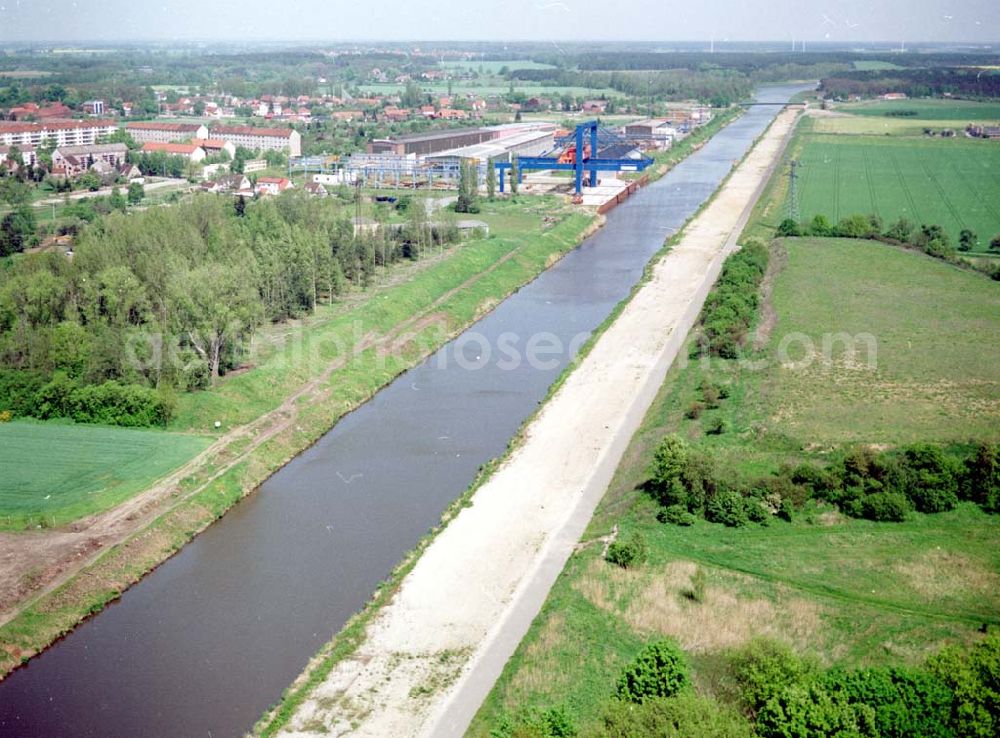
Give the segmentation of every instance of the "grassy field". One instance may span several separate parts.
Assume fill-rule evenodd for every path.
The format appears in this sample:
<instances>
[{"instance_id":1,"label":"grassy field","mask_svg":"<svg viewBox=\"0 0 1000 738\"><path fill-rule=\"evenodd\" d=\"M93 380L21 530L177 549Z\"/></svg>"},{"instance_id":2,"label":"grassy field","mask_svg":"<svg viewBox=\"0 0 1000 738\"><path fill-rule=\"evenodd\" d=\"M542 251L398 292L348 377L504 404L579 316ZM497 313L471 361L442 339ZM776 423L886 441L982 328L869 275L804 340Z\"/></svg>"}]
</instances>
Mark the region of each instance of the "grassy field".
<instances>
[{"instance_id":1,"label":"grassy field","mask_svg":"<svg viewBox=\"0 0 1000 738\"><path fill-rule=\"evenodd\" d=\"M611 97L625 97L622 93L610 88L589 88L577 86L546 86L535 83L514 81L514 90L528 96L553 97L569 94L573 96L598 97L605 94ZM472 93L484 97L506 95L510 90L510 83L500 78L485 78L480 80L470 81L455 81L451 83L452 94ZM400 93L405 85L397 83L366 83L360 86L366 92L385 94ZM420 86L422 91L438 94L448 93L449 85L448 81L436 82L421 81Z\"/></svg>"},{"instance_id":2,"label":"grassy field","mask_svg":"<svg viewBox=\"0 0 1000 738\"><path fill-rule=\"evenodd\" d=\"M295 419L220 474L218 464L245 452L249 438L234 439L223 451L179 481L178 488L188 495L145 529L111 549L61 587L39 599L0 629L0 676L38 651L90 614L96 612L173 553L320 436L343 414L360 405L398 375L577 245L595 218L591 213L563 206L558 198L524 196L516 202L485 203L480 216L493 227L490 237L465 242L437 256L401 268L373 290L348 296L339 303L323 309L301 326L289 323L260 338L273 344L262 351L260 364L255 371L229 376L217 390L183 398L174 427L210 428L214 418L223 417L224 428L278 406L286 395L329 367L336 335L346 336L351 347L356 324L362 333L385 336L405 319L418 318L408 329L410 338L385 355L376 345L359 352L303 397L291 412Z\"/></svg>"},{"instance_id":3,"label":"grassy field","mask_svg":"<svg viewBox=\"0 0 1000 738\"><path fill-rule=\"evenodd\" d=\"M114 505L149 486L153 481L179 466L207 446L210 440L200 436L131 429L30 422L9 422L0 425L0 529L17 529L29 524L57 525ZM24 463L26 459L37 459L39 463Z\"/></svg>"},{"instance_id":4,"label":"grassy field","mask_svg":"<svg viewBox=\"0 0 1000 738\"><path fill-rule=\"evenodd\" d=\"M473 59L466 61L441 61L441 66L450 69L465 71L474 71L480 74L497 75L501 69L505 68L511 71L527 69L553 69L553 65L528 60L478 61Z\"/></svg>"},{"instance_id":5,"label":"grassy field","mask_svg":"<svg viewBox=\"0 0 1000 738\"><path fill-rule=\"evenodd\" d=\"M838 105L836 109L840 111L858 115L879 116L894 116L904 113L913 112L917 114L911 117L926 120L996 121L1000 120L1000 103L984 103L961 100L929 99L908 99L906 100L876 100Z\"/></svg>"},{"instance_id":6,"label":"grassy field","mask_svg":"<svg viewBox=\"0 0 1000 738\"><path fill-rule=\"evenodd\" d=\"M169 433L81 426L14 423L0 426L0 468L10 468L0 486L0 528L20 529L44 519L47 525L58 525L115 505L147 487L154 480L193 457L215 437L275 409L289 395L322 372L336 357L344 357L361 335L384 335L438 298L479 275L479 280L454 299L461 303L454 323L435 325L436 334L424 333L412 352L375 365L372 355L356 356L334 372L331 392L342 412L356 404L413 361L417 347L441 341L443 333L475 318L482 307L542 269L549 258L571 247L591 216L570 211L556 197L532 197L483 203L479 217L490 225L491 237L461 242L430 254L421 261L379 270L377 289L351 292L335 303L319 305L314 314L297 321L261 326L247 362L253 369L225 376L214 390L179 394ZM23 459L46 459L46 464L24 464ZM556 217L560 224L542 224L545 217ZM337 416L328 417L327 428Z\"/></svg>"},{"instance_id":7,"label":"grassy field","mask_svg":"<svg viewBox=\"0 0 1000 738\"><path fill-rule=\"evenodd\" d=\"M945 129L951 129L960 135L969 121L963 120L905 118L853 115L836 116L811 118L801 124L804 130L822 134L832 134L886 136L923 137L927 128L938 134Z\"/></svg>"},{"instance_id":8,"label":"grassy field","mask_svg":"<svg viewBox=\"0 0 1000 738\"><path fill-rule=\"evenodd\" d=\"M943 515L914 515L905 523L876 523L846 518L829 506L809 504L794 522L734 529L700 520L687 529L657 522L657 505L640 491L657 442L672 431L715 453L721 467L749 476L775 470L782 462L823 457L829 449L848 440L890 445L915 440L1000 439L1000 350L992 339L1000 328L1000 290L993 281L921 255L872 242L796 239L785 241L772 258L773 306L777 317L752 357L762 363L753 367L735 361L683 362L674 366L626 453L592 522L527 634L473 723L469 735L486 738L500 715L563 706L584 735L593 730L618 675L644 644L662 635L674 636L691 657L696 687L703 694L729 700L724 654L759 634L781 640L831 666L916 663L946 643L972 640L983 623L1000 624L1000 521L967 503ZM820 344L824 332L871 332L878 340L877 366L871 371L840 353L806 367L784 367L775 360L784 337L797 332ZM627 571L602 560L603 540L617 525L619 537L639 530L648 545L648 561ZM704 379L727 386L729 397L694 420L685 416ZM720 415L730 424L725 434L709 436L705 430Z\"/></svg>"},{"instance_id":9,"label":"grassy field","mask_svg":"<svg viewBox=\"0 0 1000 738\"><path fill-rule=\"evenodd\" d=\"M801 216L807 219L820 212L834 221L852 214L877 213L888 223L902 216L917 224L940 224L957 245L960 229L969 228L979 236L978 251L986 251L991 239L1000 232L1000 147L991 142L958 137L949 139L931 138L891 138L872 136L836 136L805 133L799 136L794 149L800 163L798 185Z\"/></svg>"}]
</instances>

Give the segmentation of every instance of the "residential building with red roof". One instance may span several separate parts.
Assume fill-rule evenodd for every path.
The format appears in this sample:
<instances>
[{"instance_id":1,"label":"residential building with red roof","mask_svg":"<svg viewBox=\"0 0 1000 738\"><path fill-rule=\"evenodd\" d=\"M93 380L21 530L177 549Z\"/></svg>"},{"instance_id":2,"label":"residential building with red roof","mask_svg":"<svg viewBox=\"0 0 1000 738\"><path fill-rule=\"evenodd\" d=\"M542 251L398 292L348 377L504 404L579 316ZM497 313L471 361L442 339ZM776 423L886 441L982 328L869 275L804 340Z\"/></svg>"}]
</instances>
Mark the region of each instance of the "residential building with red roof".
<instances>
[{"instance_id":1,"label":"residential building with red roof","mask_svg":"<svg viewBox=\"0 0 1000 738\"><path fill-rule=\"evenodd\" d=\"M188 141L195 138L208 139L208 128L202 124L159 121L131 121L126 124L126 130L137 143L158 142L177 142Z\"/></svg>"},{"instance_id":2,"label":"residential building with red roof","mask_svg":"<svg viewBox=\"0 0 1000 738\"><path fill-rule=\"evenodd\" d=\"M57 146L76 145L87 145L97 143L100 138L112 134L119 129L115 121L101 120L72 120L52 119L38 122L19 122L0 121L0 145L21 147L30 146L36 147L48 144Z\"/></svg>"},{"instance_id":3,"label":"residential building with red roof","mask_svg":"<svg viewBox=\"0 0 1000 738\"><path fill-rule=\"evenodd\" d=\"M260 195L276 195L294 187L293 183L286 178L280 177L265 177L257 178L256 187L256 192Z\"/></svg>"},{"instance_id":4,"label":"residential building with red roof","mask_svg":"<svg viewBox=\"0 0 1000 738\"><path fill-rule=\"evenodd\" d=\"M147 153L154 152L162 152L172 156L182 156L195 163L202 161L206 158L206 152L201 146L191 143L159 142L147 142L143 144L142 151Z\"/></svg>"},{"instance_id":5,"label":"residential building with red roof","mask_svg":"<svg viewBox=\"0 0 1000 738\"><path fill-rule=\"evenodd\" d=\"M268 128L245 126L213 126L206 138L219 139L231 142L237 147L242 146L252 151L267 150L285 151L290 156L296 157L301 156L301 135L292 128Z\"/></svg>"}]
</instances>

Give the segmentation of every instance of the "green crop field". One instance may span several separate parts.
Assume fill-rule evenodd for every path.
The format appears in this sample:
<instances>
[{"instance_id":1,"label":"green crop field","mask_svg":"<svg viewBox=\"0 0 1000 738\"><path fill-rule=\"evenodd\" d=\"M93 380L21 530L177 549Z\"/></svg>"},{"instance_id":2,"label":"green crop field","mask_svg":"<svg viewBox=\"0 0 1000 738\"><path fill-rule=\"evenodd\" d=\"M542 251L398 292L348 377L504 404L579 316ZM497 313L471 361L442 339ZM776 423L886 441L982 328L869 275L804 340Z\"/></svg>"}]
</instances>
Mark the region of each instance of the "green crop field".
<instances>
[{"instance_id":1,"label":"green crop field","mask_svg":"<svg viewBox=\"0 0 1000 738\"><path fill-rule=\"evenodd\" d=\"M61 524L116 504L136 493L196 455L208 445L209 439L198 436L163 432L94 426L23 422L0 423L0 529L22 528L28 523Z\"/></svg>"},{"instance_id":2,"label":"green crop field","mask_svg":"<svg viewBox=\"0 0 1000 738\"><path fill-rule=\"evenodd\" d=\"M983 103L961 100L927 99L913 99L911 100L877 100L846 104L837 106L837 110L859 115L880 116L897 116L905 114L916 113L910 117L926 120L942 119L946 120L985 121L1000 121L1000 103Z\"/></svg>"},{"instance_id":3,"label":"green crop field","mask_svg":"<svg viewBox=\"0 0 1000 738\"><path fill-rule=\"evenodd\" d=\"M685 362L675 364L627 451L590 525L527 634L473 722L469 736L486 738L503 716L562 707L582 735L601 735L600 716L621 672L643 645L664 635L674 637L690 657L696 690L725 704L732 701L732 684L725 655L758 635L780 640L832 667L915 664L948 643L973 641L983 624L1000 625L1000 526L997 518L966 502L948 513L912 516L904 523L878 523L847 518L829 505L808 505L794 521L733 529L699 520L687 528L657 522L658 505L641 492L656 444L668 433L678 433L714 455L719 465L744 477L774 471L783 462L818 458L845 441L889 445L919 440L1000 439L1000 351L994 339L1000 329L1000 284L915 252L873 242L833 239L788 239L772 254L772 306L777 316L748 363L739 361ZM878 340L875 367L837 352L799 367L780 363L779 348L790 334L809 338L820 348L823 334L871 332ZM648 549L646 563L624 570L603 560L603 540L617 525L619 538L640 532ZM728 387L728 397L695 419L686 414L703 380ZM717 417L729 428L719 436L705 432Z\"/></svg>"},{"instance_id":4,"label":"green crop field","mask_svg":"<svg viewBox=\"0 0 1000 738\"><path fill-rule=\"evenodd\" d=\"M808 118L800 124L802 130L822 134L838 134L855 135L924 137L928 129L937 134L946 129L951 129L961 136L969 121L960 119L951 120L943 119L929 119L851 115Z\"/></svg>"},{"instance_id":5,"label":"green crop field","mask_svg":"<svg viewBox=\"0 0 1000 738\"><path fill-rule=\"evenodd\" d=\"M878 213L887 223L902 216L917 224L938 224L957 243L960 230L968 227L979 236L978 251L986 251L992 238L1000 233L1000 144L961 137L949 139L918 139L864 136L807 135L801 136L795 152L800 163L798 189L801 216L806 219L821 213L834 221L852 214Z\"/></svg>"}]
</instances>

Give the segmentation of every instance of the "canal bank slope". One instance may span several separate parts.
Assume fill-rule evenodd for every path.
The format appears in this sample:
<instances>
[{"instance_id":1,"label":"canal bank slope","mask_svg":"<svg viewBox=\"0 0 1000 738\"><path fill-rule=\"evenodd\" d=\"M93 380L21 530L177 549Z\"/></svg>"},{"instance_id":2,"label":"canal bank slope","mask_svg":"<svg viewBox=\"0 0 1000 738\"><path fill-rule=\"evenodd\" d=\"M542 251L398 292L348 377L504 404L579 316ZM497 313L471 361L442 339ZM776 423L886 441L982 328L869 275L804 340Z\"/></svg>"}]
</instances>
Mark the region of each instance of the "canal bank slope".
<instances>
[{"instance_id":1,"label":"canal bank slope","mask_svg":"<svg viewBox=\"0 0 1000 738\"><path fill-rule=\"evenodd\" d=\"M280 735L460 736L533 619L591 515L631 438L694 322L726 255L731 251L794 126L797 111L782 112L710 203L686 228L678 242L653 269L652 275L525 431L522 443L420 557L389 604L371 621L360 649L332 669L299 705Z\"/></svg>"}]
</instances>

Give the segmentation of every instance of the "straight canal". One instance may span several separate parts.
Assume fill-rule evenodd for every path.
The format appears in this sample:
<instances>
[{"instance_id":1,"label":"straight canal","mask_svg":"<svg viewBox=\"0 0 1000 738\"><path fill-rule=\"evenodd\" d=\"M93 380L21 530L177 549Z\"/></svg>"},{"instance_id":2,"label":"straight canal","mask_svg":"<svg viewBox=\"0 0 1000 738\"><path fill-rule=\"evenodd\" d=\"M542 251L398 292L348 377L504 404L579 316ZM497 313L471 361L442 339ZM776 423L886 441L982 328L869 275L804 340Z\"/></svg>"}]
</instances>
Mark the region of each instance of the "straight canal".
<instances>
[{"instance_id":1,"label":"straight canal","mask_svg":"<svg viewBox=\"0 0 1000 738\"><path fill-rule=\"evenodd\" d=\"M702 204L778 112L781 106L754 106L668 174L612 211L604 228L421 365L403 374L358 410L344 417L320 440L116 602L0 683L0 736L23 738L193 738L235 738L244 734L302 670L310 658L358 610L398 562L439 519L444 509L467 488L480 466L500 454L571 358L568 352L545 354L541 361L512 361L515 350L524 357L529 337L545 335L538 346L575 345L600 324L637 281L651 256ZM759 91L759 102L783 102L802 87L772 87Z\"/></svg>"}]
</instances>

